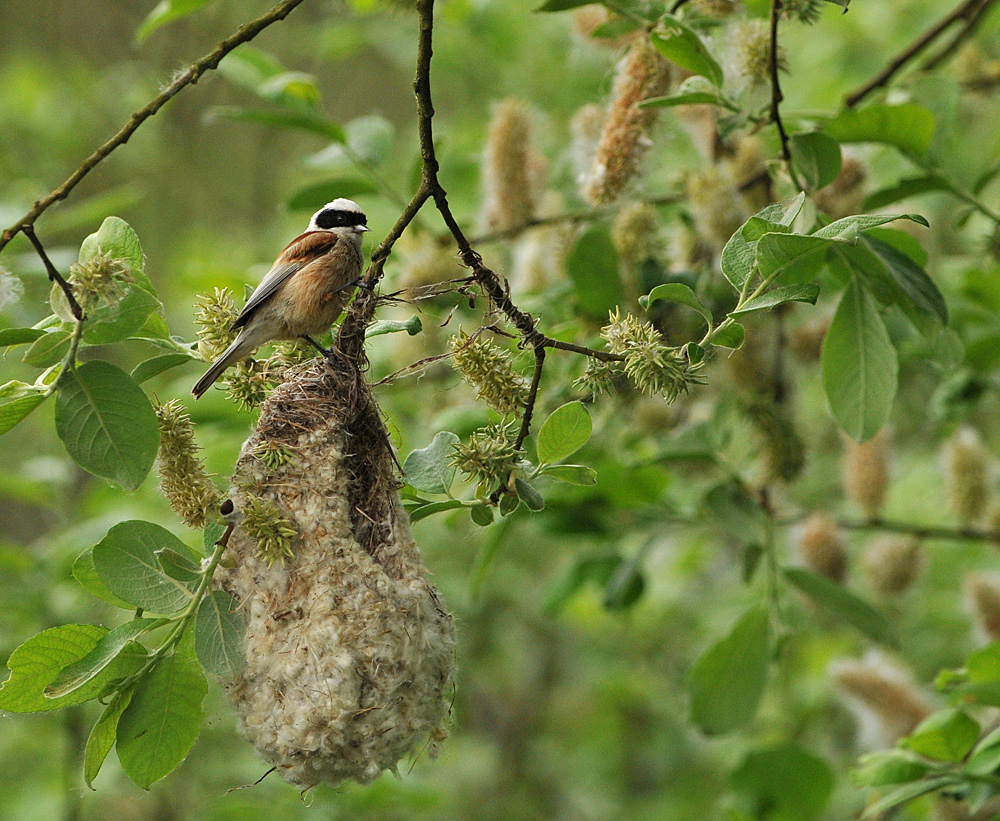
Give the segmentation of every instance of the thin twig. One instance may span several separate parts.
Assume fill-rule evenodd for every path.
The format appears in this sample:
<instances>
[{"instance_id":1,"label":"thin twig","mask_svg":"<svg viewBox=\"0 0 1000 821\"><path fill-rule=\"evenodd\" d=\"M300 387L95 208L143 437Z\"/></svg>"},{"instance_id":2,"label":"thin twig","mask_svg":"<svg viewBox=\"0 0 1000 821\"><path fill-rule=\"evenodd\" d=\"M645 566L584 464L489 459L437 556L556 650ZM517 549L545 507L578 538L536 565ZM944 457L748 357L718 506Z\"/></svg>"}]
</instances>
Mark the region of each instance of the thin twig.
<instances>
[{"instance_id":1,"label":"thin twig","mask_svg":"<svg viewBox=\"0 0 1000 821\"><path fill-rule=\"evenodd\" d=\"M780 104L784 99L780 85L779 72L780 67L778 31L781 11L783 7L781 0L772 0L769 23L770 27L769 70L772 93L770 109L770 119L776 126L780 137L782 157L786 165L790 176L797 189L805 190L798 179L793 166L789 140L780 112Z\"/></svg>"},{"instance_id":2,"label":"thin twig","mask_svg":"<svg viewBox=\"0 0 1000 821\"><path fill-rule=\"evenodd\" d=\"M171 83L145 106L132 114L128 122L111 138L79 165L63 184L36 202L29 212L0 235L0 251L18 234L34 225L35 221L53 204L67 197L76 185L96 166L116 149L128 141L134 132L150 117L156 114L160 108L184 88L197 82L204 73L216 68L224 57L237 47L251 40L270 25L285 18L302 0L283 0L266 13L241 27L231 36L219 42L213 50L187 67L176 76Z\"/></svg>"},{"instance_id":3,"label":"thin twig","mask_svg":"<svg viewBox=\"0 0 1000 821\"><path fill-rule=\"evenodd\" d=\"M909 62L931 44L947 29L956 22L974 15L979 11L980 7L993 2L995 0L966 0L964 2L921 35L912 43L900 52L877 74L873 78L846 97L845 106L851 109L877 89L886 86L897 73Z\"/></svg>"},{"instance_id":4,"label":"thin twig","mask_svg":"<svg viewBox=\"0 0 1000 821\"><path fill-rule=\"evenodd\" d=\"M84 313L72 290L72 286L59 272L51 261L36 234L33 225L26 225L21 229L34 247L43 264L47 271L49 280L57 283L63 292L68 302L73 315L78 322L82 322L85 318Z\"/></svg>"},{"instance_id":5,"label":"thin twig","mask_svg":"<svg viewBox=\"0 0 1000 821\"><path fill-rule=\"evenodd\" d=\"M839 518L834 520L839 527L848 530L869 531L880 531L910 535L922 539L956 541L980 541L1000 545L1000 531L968 527L955 527L924 525L908 522L878 518L859 520ZM782 520L778 523L784 526L793 526L802 521L805 516Z\"/></svg>"},{"instance_id":6,"label":"thin twig","mask_svg":"<svg viewBox=\"0 0 1000 821\"><path fill-rule=\"evenodd\" d=\"M469 239L469 243L473 246L486 244L513 238L534 228L563 223L573 223L594 221L602 219L615 213L618 209L614 207L604 207L604 208L572 210L544 217L532 218L517 226L503 230L495 231L475 236ZM676 203L680 201L679 195L666 195L659 197L641 200L645 204L657 206Z\"/></svg>"},{"instance_id":7,"label":"thin twig","mask_svg":"<svg viewBox=\"0 0 1000 821\"><path fill-rule=\"evenodd\" d=\"M964 23L947 44L936 54L930 57L919 66L922 71L931 71L937 68L955 54L961 44L971 37L979 27L990 9L994 4L995 0L985 0L978 10L967 16Z\"/></svg>"},{"instance_id":8,"label":"thin twig","mask_svg":"<svg viewBox=\"0 0 1000 821\"><path fill-rule=\"evenodd\" d=\"M522 417L522 421L514 447L519 450L529 434L534 409L545 360L545 347L537 344L534 349L535 360L532 380Z\"/></svg>"}]
</instances>

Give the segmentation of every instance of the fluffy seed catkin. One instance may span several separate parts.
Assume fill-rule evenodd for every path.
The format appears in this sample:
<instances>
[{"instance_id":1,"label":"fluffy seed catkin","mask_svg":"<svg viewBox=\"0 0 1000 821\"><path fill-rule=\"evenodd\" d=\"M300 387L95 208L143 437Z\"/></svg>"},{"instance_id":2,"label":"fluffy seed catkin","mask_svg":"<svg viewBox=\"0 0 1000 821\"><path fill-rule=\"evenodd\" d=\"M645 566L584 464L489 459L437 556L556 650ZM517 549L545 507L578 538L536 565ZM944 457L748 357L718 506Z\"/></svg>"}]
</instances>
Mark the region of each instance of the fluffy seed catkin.
<instances>
[{"instance_id":1,"label":"fluffy seed catkin","mask_svg":"<svg viewBox=\"0 0 1000 821\"><path fill-rule=\"evenodd\" d=\"M885 536L874 540L864 551L862 563L865 575L873 589L882 595L889 596L901 594L910 588L918 577L922 568L923 558L920 539L912 537Z\"/></svg>"},{"instance_id":2,"label":"fluffy seed catkin","mask_svg":"<svg viewBox=\"0 0 1000 821\"><path fill-rule=\"evenodd\" d=\"M656 109L640 109L637 104L646 99L662 95L668 90L670 79L670 65L656 50L646 36L635 39L619 65L612 94L612 100L589 176L583 191L585 198L595 206L615 201L637 172L642 151L649 145L648 131L656 120Z\"/></svg>"},{"instance_id":3,"label":"fluffy seed catkin","mask_svg":"<svg viewBox=\"0 0 1000 821\"><path fill-rule=\"evenodd\" d=\"M846 659L835 662L830 669L832 679L858 720L859 743L862 748L875 749L892 745L901 737L909 734L931 711L923 692L913 681L911 676L894 665L880 653L871 652L862 659Z\"/></svg>"},{"instance_id":4,"label":"fluffy seed catkin","mask_svg":"<svg viewBox=\"0 0 1000 821\"><path fill-rule=\"evenodd\" d=\"M352 368L334 374L325 362L317 362L300 370L271 394L237 464L233 500L241 512L257 498L277 512L295 533L284 560L270 562L260 552L257 539L240 524L234 532L215 584L234 596L246 618L246 664L226 686L248 739L286 781L304 787L352 779L367 784L405 757L436 746L443 736L455 682L453 621L430 582L403 511L380 413L366 386ZM256 456L265 441L286 447L293 457L270 465Z\"/></svg>"},{"instance_id":5,"label":"fluffy seed catkin","mask_svg":"<svg viewBox=\"0 0 1000 821\"><path fill-rule=\"evenodd\" d=\"M862 443L845 438L845 448L842 466L842 478L847 497L861 509L867 518L872 519L878 517L884 502L889 481L888 460L888 444L887 435L884 429L874 437Z\"/></svg>"},{"instance_id":6,"label":"fluffy seed catkin","mask_svg":"<svg viewBox=\"0 0 1000 821\"><path fill-rule=\"evenodd\" d=\"M977 629L986 643L1000 641L1000 581L996 577L980 574L970 574L965 580L965 590L974 615Z\"/></svg>"},{"instance_id":7,"label":"fluffy seed catkin","mask_svg":"<svg viewBox=\"0 0 1000 821\"><path fill-rule=\"evenodd\" d=\"M848 566L848 556L846 539L838 526L830 517L819 512L809 517L801 526L796 535L796 546L801 560L810 570L839 584L844 583Z\"/></svg>"},{"instance_id":8,"label":"fluffy seed catkin","mask_svg":"<svg viewBox=\"0 0 1000 821\"><path fill-rule=\"evenodd\" d=\"M989 500L988 478L989 468L989 458L977 432L973 428L963 427L946 444L942 453L948 499L952 511L963 525L970 525L978 521L985 511Z\"/></svg>"},{"instance_id":9,"label":"fluffy seed catkin","mask_svg":"<svg viewBox=\"0 0 1000 821\"><path fill-rule=\"evenodd\" d=\"M528 107L523 101L510 98L495 104L489 126L483 165L483 184L485 199L482 222L487 231L503 231L517 229L534 217L538 170L538 162L531 144L531 122Z\"/></svg>"}]
</instances>

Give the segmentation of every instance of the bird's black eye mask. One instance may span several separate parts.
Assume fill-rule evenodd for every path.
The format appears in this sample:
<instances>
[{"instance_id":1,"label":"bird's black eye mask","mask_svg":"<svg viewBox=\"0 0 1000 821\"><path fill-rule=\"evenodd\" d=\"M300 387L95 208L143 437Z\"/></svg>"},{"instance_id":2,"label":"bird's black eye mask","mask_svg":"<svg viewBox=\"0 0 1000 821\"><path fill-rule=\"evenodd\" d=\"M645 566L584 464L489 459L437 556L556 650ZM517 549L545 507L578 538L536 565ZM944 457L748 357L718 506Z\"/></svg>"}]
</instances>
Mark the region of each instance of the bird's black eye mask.
<instances>
[{"instance_id":1,"label":"bird's black eye mask","mask_svg":"<svg viewBox=\"0 0 1000 821\"><path fill-rule=\"evenodd\" d=\"M336 227L342 227L362 225L367 225L367 219L364 213L354 211L329 209L325 209L316 217L316 224L319 229L330 229Z\"/></svg>"}]
</instances>

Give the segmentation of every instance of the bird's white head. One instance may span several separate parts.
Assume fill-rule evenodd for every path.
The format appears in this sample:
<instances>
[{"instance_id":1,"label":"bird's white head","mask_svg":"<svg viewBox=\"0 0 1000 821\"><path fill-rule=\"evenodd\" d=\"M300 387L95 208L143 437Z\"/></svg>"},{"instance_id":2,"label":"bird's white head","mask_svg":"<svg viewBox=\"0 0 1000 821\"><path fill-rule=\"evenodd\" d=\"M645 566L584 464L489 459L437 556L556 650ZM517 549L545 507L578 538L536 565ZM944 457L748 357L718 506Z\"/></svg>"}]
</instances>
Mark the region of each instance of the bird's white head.
<instances>
[{"instance_id":1,"label":"bird's white head","mask_svg":"<svg viewBox=\"0 0 1000 821\"><path fill-rule=\"evenodd\" d=\"M361 234L370 230L367 225L367 217L357 203L345 198L339 198L327 204L313 215L306 232L324 230L355 237L360 241Z\"/></svg>"}]
</instances>

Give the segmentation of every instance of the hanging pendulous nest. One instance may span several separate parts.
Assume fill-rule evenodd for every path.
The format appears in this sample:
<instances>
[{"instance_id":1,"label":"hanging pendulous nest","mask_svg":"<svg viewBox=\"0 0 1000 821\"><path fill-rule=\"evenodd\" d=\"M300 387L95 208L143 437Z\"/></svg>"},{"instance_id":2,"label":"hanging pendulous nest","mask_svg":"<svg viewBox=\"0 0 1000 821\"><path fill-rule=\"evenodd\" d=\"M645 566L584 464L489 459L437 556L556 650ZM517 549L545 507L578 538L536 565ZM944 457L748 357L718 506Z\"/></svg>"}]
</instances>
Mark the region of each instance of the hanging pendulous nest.
<instances>
[{"instance_id":1,"label":"hanging pendulous nest","mask_svg":"<svg viewBox=\"0 0 1000 821\"><path fill-rule=\"evenodd\" d=\"M256 429L244 446L234 477L233 501L243 516L229 543L226 566L217 573L216 584L236 598L246 618L246 664L227 686L249 740L286 781L304 787L350 779L368 783L409 755L430 751L444 738L455 675L453 622L430 582L400 503L386 431L378 408L356 367L344 361L337 369L320 359L301 367L264 402Z\"/></svg>"}]
</instances>

